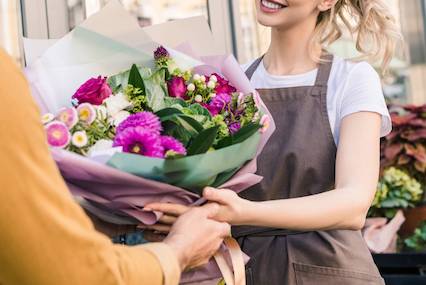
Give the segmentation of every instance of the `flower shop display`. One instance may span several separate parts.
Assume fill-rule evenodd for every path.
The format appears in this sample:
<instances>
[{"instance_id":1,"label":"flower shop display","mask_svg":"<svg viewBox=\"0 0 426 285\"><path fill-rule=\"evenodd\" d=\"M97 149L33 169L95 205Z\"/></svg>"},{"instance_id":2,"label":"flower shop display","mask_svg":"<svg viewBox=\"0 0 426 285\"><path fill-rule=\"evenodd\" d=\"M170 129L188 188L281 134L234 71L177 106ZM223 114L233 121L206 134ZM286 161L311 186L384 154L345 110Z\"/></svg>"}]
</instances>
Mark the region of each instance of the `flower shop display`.
<instances>
[{"instance_id":1,"label":"flower shop display","mask_svg":"<svg viewBox=\"0 0 426 285\"><path fill-rule=\"evenodd\" d=\"M416 228L412 236L409 237L404 240L404 245L407 249L412 250L418 252L425 252L426 250L426 221L423 221L418 228Z\"/></svg>"},{"instance_id":2,"label":"flower shop display","mask_svg":"<svg viewBox=\"0 0 426 285\"><path fill-rule=\"evenodd\" d=\"M385 170L381 179L378 184L377 192L376 192L374 200L368 214L371 217L385 217L389 219L393 219L397 211L402 209L413 208L417 202L421 200L423 193L421 184L415 179L411 177L406 173L394 167L392 167Z\"/></svg>"},{"instance_id":3,"label":"flower shop display","mask_svg":"<svg viewBox=\"0 0 426 285\"><path fill-rule=\"evenodd\" d=\"M416 106L408 105L400 108L391 114L393 127L392 133L382 140L381 149L382 147L382 155L381 157L382 167L394 166L398 168L403 169L425 186L426 180L426 105L422 106Z\"/></svg>"}]
</instances>

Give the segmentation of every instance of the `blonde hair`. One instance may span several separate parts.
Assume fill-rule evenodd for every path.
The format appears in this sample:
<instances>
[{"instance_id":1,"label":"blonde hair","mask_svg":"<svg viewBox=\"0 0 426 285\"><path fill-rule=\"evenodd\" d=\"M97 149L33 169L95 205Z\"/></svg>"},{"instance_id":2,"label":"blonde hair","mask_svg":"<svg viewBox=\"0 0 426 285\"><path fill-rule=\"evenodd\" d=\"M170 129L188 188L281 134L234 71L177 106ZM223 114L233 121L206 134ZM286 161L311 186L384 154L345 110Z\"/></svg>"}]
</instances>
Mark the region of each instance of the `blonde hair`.
<instances>
[{"instance_id":1,"label":"blonde hair","mask_svg":"<svg viewBox=\"0 0 426 285\"><path fill-rule=\"evenodd\" d=\"M402 41L402 37L395 19L388 7L383 0L338 0L332 9L320 13L314 33L311 42L310 51L313 56L319 47L324 50L343 35L342 27L346 27L350 33L356 35L356 48L362 55L356 60L369 60L374 62L381 61L382 72L385 73L394 55L397 43ZM314 57L316 61L320 59Z\"/></svg>"}]
</instances>

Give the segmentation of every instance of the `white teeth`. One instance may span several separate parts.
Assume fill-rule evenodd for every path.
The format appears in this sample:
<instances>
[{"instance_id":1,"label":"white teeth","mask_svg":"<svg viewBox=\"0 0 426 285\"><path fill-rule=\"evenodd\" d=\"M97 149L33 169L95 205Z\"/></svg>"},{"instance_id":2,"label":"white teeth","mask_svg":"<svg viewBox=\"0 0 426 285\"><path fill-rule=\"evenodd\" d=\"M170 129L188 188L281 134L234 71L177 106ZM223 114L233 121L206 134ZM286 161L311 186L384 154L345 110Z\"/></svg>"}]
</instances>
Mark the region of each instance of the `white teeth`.
<instances>
[{"instance_id":1,"label":"white teeth","mask_svg":"<svg viewBox=\"0 0 426 285\"><path fill-rule=\"evenodd\" d=\"M266 0L262 0L262 5L266 7L266 8L273 9L279 9L283 8L283 6L276 3L270 2Z\"/></svg>"}]
</instances>

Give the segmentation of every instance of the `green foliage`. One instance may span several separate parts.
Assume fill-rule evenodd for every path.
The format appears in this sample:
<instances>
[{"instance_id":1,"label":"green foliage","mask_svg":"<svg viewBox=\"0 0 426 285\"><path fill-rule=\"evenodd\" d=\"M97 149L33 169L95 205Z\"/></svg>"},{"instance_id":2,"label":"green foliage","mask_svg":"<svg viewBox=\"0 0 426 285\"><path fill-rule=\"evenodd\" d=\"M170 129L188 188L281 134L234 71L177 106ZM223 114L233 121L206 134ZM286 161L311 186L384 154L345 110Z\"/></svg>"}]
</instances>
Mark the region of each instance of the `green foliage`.
<instances>
[{"instance_id":1,"label":"green foliage","mask_svg":"<svg viewBox=\"0 0 426 285\"><path fill-rule=\"evenodd\" d=\"M131 85L144 91L145 91L144 81L143 80L138 68L135 64L133 64L130 70L129 78L128 81L128 85Z\"/></svg>"},{"instance_id":2,"label":"green foliage","mask_svg":"<svg viewBox=\"0 0 426 285\"><path fill-rule=\"evenodd\" d=\"M417 180L411 177L406 173L394 167L385 170L383 177L378 184L378 185L376 194L372 206L369 211L368 215L371 217L384 216L388 218L393 218L399 209L405 209L410 207L414 207L416 203L420 201L423 193L421 185Z\"/></svg>"},{"instance_id":3,"label":"green foliage","mask_svg":"<svg viewBox=\"0 0 426 285\"><path fill-rule=\"evenodd\" d=\"M112 125L108 122L107 118L102 118L98 117L93 123L89 125L81 121L69 131L73 134L79 131L85 131L88 138L88 142L86 146L81 148L75 146L71 144L67 147L67 150L86 156L90 148L98 141L103 139L108 140L112 140L115 135L115 131Z\"/></svg>"},{"instance_id":4,"label":"green foliage","mask_svg":"<svg viewBox=\"0 0 426 285\"><path fill-rule=\"evenodd\" d=\"M253 122L254 119L258 110L255 103L253 95L249 95L247 96L246 96L243 104L245 111L241 121L242 126L244 126L252 122Z\"/></svg>"},{"instance_id":5,"label":"green foliage","mask_svg":"<svg viewBox=\"0 0 426 285\"><path fill-rule=\"evenodd\" d=\"M214 127L205 130L199 133L199 135L191 142L190 146L187 151L188 152L188 156L193 155L201 154L207 152L212 146L214 142L219 128L218 127Z\"/></svg>"},{"instance_id":6,"label":"green foliage","mask_svg":"<svg viewBox=\"0 0 426 285\"><path fill-rule=\"evenodd\" d=\"M409 249L416 251L425 251L426 249L426 221L424 221L416 230L415 228L414 234L410 237L404 240L404 245Z\"/></svg>"},{"instance_id":7,"label":"green foliage","mask_svg":"<svg viewBox=\"0 0 426 285\"><path fill-rule=\"evenodd\" d=\"M142 89L133 87L132 85L128 85L124 90L124 92L127 97L131 102L133 107L132 108L130 112L133 114L145 111L147 108L147 99Z\"/></svg>"},{"instance_id":8,"label":"green foliage","mask_svg":"<svg viewBox=\"0 0 426 285\"><path fill-rule=\"evenodd\" d=\"M247 139L256 133L261 127L262 126L256 123L248 123L247 125L241 128L238 132L231 136L229 136L225 138L218 142L216 148L219 149L232 145L240 143Z\"/></svg>"},{"instance_id":9,"label":"green foliage","mask_svg":"<svg viewBox=\"0 0 426 285\"><path fill-rule=\"evenodd\" d=\"M166 107L165 99L168 94L167 86L166 81L166 77L165 79L166 74L165 70L162 69L157 71L149 77L143 80L145 87L147 102L148 107L155 112L160 110Z\"/></svg>"}]
</instances>

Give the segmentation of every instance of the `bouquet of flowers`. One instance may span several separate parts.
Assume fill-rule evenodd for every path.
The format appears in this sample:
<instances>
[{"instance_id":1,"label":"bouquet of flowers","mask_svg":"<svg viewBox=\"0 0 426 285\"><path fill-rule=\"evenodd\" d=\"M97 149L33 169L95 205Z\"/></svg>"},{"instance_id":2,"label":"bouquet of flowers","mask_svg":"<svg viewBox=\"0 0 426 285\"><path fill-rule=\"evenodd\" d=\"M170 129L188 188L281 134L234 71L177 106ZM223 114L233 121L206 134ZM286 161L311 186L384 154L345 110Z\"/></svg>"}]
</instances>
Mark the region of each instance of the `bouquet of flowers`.
<instances>
[{"instance_id":1,"label":"bouquet of flowers","mask_svg":"<svg viewBox=\"0 0 426 285\"><path fill-rule=\"evenodd\" d=\"M179 186L198 194L207 185L220 186L238 171L244 164L255 156L261 133L267 130L269 123L269 116L261 111L254 95L241 93L227 80L219 74L199 74L192 71L179 69L165 47L161 46L154 52L155 69L133 65L131 69L110 77L101 76L90 79L81 86L70 99L74 106L62 108L56 115L49 113L45 114L42 119L45 126L50 146L70 151L94 159L100 156L109 157L107 164L122 171L146 178Z\"/></svg>"}]
</instances>

